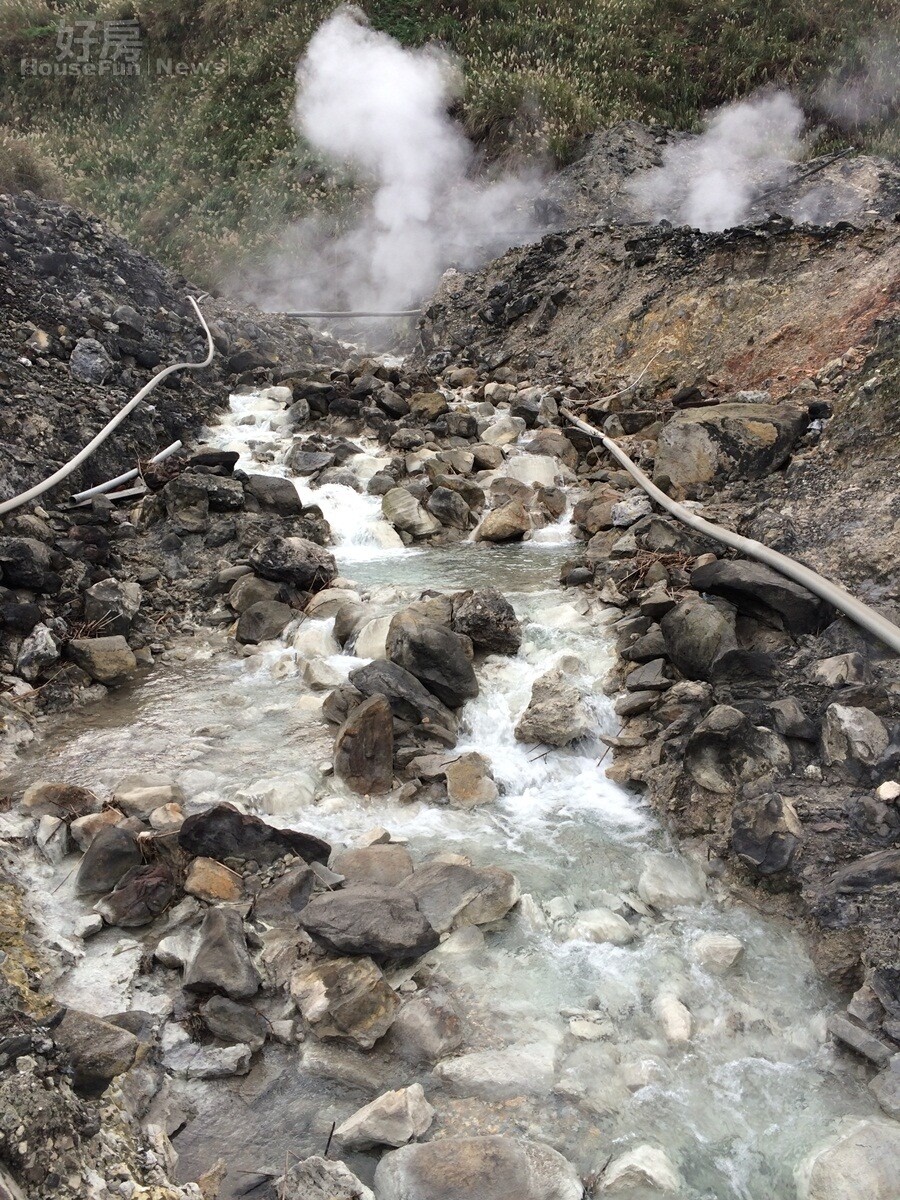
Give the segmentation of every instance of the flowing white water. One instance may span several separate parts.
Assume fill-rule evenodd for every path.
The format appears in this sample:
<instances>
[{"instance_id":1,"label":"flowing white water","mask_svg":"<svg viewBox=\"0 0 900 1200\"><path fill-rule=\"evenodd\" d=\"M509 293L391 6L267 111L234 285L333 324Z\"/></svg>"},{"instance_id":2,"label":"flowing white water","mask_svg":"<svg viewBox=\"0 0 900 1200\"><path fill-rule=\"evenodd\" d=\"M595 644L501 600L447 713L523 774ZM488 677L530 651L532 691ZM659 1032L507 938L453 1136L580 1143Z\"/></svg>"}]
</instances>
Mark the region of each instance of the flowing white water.
<instances>
[{"instance_id":1,"label":"flowing white water","mask_svg":"<svg viewBox=\"0 0 900 1200\"><path fill-rule=\"evenodd\" d=\"M460 749L476 748L488 757L502 792L496 804L474 811L353 796L314 766L330 753L331 735L318 716L320 697L303 683L303 660L317 652L344 675L359 661L337 653L328 622L306 622L299 634L244 658L225 655L221 641L200 639L139 686L92 710L67 716L50 742L25 759L14 786L42 777L111 788L132 772L158 771L182 785L191 804L230 799L341 844L378 824L407 839L414 859L448 849L513 870L529 897L500 930L458 940L428 957L464 1014L463 1082L397 1064L377 1051L365 1057L308 1043L304 1050L267 1048L264 1065L233 1085L178 1084L200 1113L176 1141L186 1178L224 1153L238 1169L281 1170L286 1153L320 1152L332 1121L342 1119L372 1095L348 1086L348 1078L376 1072L375 1091L420 1080L439 1114L433 1133L520 1132L549 1141L587 1173L636 1143L648 1142L666 1149L683 1177L682 1200L792 1200L794 1166L838 1117L874 1111L861 1077L836 1060L824 1041L824 1017L835 1001L819 983L798 936L784 924L736 904L712 880L704 901L658 917L640 909L636 885L650 853L679 857L641 800L609 781L598 763L605 749L598 734L617 730L611 704L600 688L611 659L606 610L554 585L564 547L537 544L396 552L374 546L369 498L343 484L308 490L336 530L339 566L382 608L397 607L426 588L501 587L524 624L524 642L516 657L489 656L479 664L480 696L465 707ZM136 934L110 928L90 943L59 989L75 1003L90 995L96 1012L159 1004L161 984L131 974L141 950ZM596 717L597 737L562 751L522 745L512 732L536 677L563 660ZM241 450L244 469L284 471L271 459L285 447L278 415L242 396L216 438ZM631 921L636 937L624 946L569 937L578 911L611 907ZM731 932L746 948L740 964L725 976L713 975L696 961L693 944L704 932ZM32 868L45 889L46 924L64 938L86 906L57 884L59 869ZM660 994L676 995L691 1013L693 1031L683 1044L666 1041L659 1013ZM370 1179L373 1159L351 1155L353 1167ZM239 1174L224 1195L239 1195Z\"/></svg>"}]
</instances>

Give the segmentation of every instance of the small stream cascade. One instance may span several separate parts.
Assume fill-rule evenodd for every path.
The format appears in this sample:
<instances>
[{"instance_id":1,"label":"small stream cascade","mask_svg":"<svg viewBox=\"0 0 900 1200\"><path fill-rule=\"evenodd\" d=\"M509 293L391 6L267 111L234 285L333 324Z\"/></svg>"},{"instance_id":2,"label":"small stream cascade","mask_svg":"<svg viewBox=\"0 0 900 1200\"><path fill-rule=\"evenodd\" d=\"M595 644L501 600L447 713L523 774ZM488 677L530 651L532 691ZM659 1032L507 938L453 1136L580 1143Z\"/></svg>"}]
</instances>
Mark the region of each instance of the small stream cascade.
<instances>
[{"instance_id":1,"label":"small stream cascade","mask_svg":"<svg viewBox=\"0 0 900 1200\"><path fill-rule=\"evenodd\" d=\"M862 1074L835 1057L826 1041L825 1021L837 1002L818 979L797 932L733 900L712 867L675 848L646 804L605 777L605 735L619 727L602 682L613 662L612 609L556 582L571 536L567 514L521 545L490 547L469 542L446 549L406 547L381 515L380 498L365 494L365 483L386 460L378 446L360 444L362 452L344 464L358 483L294 481L304 503L318 503L332 528L340 573L381 613L396 610L428 589L500 588L523 624L523 644L515 657L488 656L477 663L480 694L463 708L459 750L477 750L488 759L500 793L495 803L471 810L384 797L360 798L317 767L330 759L333 732L318 715L322 697L304 681L304 664L318 659L340 679L365 660L340 652L329 620L308 620L279 640L235 655L219 633L196 638L140 687L95 710L67 715L51 742L22 762L20 785L42 777L116 787L124 776L159 773L181 785L190 803L232 800L276 823L349 845L378 825L406 842L415 861L447 851L514 872L523 898L499 928L453 936L425 959L462 1013L464 1039L448 1070L398 1064L385 1053L338 1052L309 1036L300 1047L267 1044L262 1065L226 1088L203 1080L181 1085L196 1114L174 1140L186 1180L220 1156L260 1171L281 1171L286 1154L320 1153L330 1128L379 1091L420 1081L439 1114L432 1133L513 1132L548 1141L587 1175L614 1155L643 1143L664 1149L678 1176L678 1200L792 1200L797 1164L840 1118L877 1111ZM61 1001L112 1011L128 1007L158 1011L165 1000L159 982L138 972L140 931L118 930L86 943L55 988ZM595 733L568 748L548 750L517 741L514 731L537 677L558 666L585 696ZM292 440L279 404L252 393L233 397L229 414L209 432L208 444L240 451L242 469L290 476L283 460ZM30 867L41 896L42 918L64 944L71 930L73 895L45 863ZM689 902L652 907L645 901L647 873L694 888ZM700 949L712 934L737 938L743 950L733 968L720 971ZM375 1157L342 1155L370 1183ZM609 940L592 940L597 920L619 932ZM232 1175L223 1196L238 1196L241 1177ZM379 1085L366 1095L359 1081L374 1074ZM648 1200L659 1192L637 1189L626 1196Z\"/></svg>"}]
</instances>

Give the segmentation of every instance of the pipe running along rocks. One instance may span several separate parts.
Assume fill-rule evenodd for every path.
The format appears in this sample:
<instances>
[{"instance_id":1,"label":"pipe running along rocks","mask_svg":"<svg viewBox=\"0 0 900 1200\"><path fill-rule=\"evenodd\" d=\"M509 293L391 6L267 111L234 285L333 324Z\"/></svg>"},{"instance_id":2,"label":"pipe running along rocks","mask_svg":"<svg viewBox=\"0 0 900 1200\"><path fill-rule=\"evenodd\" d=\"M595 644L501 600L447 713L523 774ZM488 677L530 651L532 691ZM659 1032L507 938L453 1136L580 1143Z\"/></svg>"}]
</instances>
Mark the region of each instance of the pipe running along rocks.
<instances>
[{"instance_id":1,"label":"pipe running along rocks","mask_svg":"<svg viewBox=\"0 0 900 1200\"><path fill-rule=\"evenodd\" d=\"M207 355L202 361L175 363L161 370L146 383L137 393L82 450L47 479L23 493L0 502L0 516L5 514L40 496L67 478L91 455L151 391L168 376L179 370L196 370L208 366L212 361L215 351L212 335L196 300L189 295L188 299L196 313L207 339Z\"/></svg>"},{"instance_id":2,"label":"pipe running along rocks","mask_svg":"<svg viewBox=\"0 0 900 1200\"><path fill-rule=\"evenodd\" d=\"M844 589L821 576L809 568L753 539L742 536L702 518L671 498L651 481L618 445L615 441L595 426L578 417L567 408L560 408L560 414L576 428L597 439L654 502L684 524L777 571L800 584L835 607L860 627L872 634L896 653L900 655L900 627L858 600Z\"/></svg>"}]
</instances>

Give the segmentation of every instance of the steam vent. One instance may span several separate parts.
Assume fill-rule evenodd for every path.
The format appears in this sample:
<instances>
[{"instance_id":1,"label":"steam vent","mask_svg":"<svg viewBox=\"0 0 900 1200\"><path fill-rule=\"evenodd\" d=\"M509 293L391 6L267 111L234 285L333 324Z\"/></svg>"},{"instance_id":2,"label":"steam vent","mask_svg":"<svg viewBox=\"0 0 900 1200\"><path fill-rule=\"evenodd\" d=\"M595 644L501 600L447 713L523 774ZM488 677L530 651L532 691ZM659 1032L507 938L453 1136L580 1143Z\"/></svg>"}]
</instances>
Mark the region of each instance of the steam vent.
<instances>
[{"instance_id":1,"label":"steam vent","mask_svg":"<svg viewBox=\"0 0 900 1200\"><path fill-rule=\"evenodd\" d=\"M663 3L327 4L16 1L0 24L0 703L0 1200L900 1200L900 30L894 5Z\"/></svg>"}]
</instances>

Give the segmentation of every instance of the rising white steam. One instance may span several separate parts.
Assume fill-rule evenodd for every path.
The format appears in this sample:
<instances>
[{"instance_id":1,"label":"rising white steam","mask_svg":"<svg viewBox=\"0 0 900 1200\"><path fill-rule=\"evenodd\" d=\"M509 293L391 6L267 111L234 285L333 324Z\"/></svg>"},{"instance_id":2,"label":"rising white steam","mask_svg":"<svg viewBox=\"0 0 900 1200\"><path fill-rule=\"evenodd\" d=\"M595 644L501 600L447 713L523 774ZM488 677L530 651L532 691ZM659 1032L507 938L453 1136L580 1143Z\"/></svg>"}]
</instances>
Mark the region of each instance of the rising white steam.
<instances>
[{"instance_id":1,"label":"rising white steam","mask_svg":"<svg viewBox=\"0 0 900 1200\"><path fill-rule=\"evenodd\" d=\"M506 176L490 181L474 178L474 149L447 111L461 89L460 72L451 57L433 48L405 49L388 36L373 30L358 9L341 8L317 30L298 68L294 121L297 131L328 163L347 168L368 187L368 199L346 228L314 217L293 227L266 268L268 306L335 309L356 308L387 310L415 305L432 291L447 266L472 267L532 235L534 224L530 200L537 190L537 179Z\"/></svg>"},{"instance_id":2,"label":"rising white steam","mask_svg":"<svg viewBox=\"0 0 900 1200\"><path fill-rule=\"evenodd\" d=\"M704 230L721 230L735 226L745 220L754 201L764 192L783 182L802 151L803 112L789 94L780 92L759 95L717 110L707 121L702 135L665 146L662 166L641 173L629 188L636 201L658 221L662 219Z\"/></svg>"}]
</instances>

